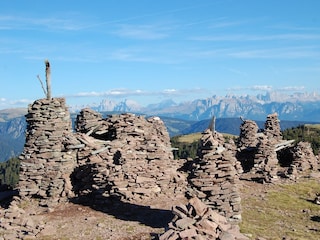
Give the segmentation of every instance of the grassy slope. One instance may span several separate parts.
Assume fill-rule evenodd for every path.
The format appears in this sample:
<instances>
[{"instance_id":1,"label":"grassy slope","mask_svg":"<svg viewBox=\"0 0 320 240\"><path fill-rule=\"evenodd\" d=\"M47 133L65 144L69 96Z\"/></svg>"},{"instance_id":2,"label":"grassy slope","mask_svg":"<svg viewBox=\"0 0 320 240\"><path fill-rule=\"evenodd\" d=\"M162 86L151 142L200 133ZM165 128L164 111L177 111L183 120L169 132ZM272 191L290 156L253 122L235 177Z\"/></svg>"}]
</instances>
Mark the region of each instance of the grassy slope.
<instances>
[{"instance_id":1,"label":"grassy slope","mask_svg":"<svg viewBox=\"0 0 320 240\"><path fill-rule=\"evenodd\" d=\"M316 193L320 193L320 180L304 179L298 181L284 184L280 182L275 184L270 184L264 185L256 183L244 182L245 186L241 189L243 193L242 204L243 211L242 216L243 220L241 224L241 231L251 236L251 240L261 236L265 239L281 239L285 236L289 239L309 240L310 239L320 239L320 205L317 205L312 202L316 195ZM183 135L179 137L179 142L191 143L200 139L202 133L195 133L193 134ZM320 125L312 125L313 128L320 127Z\"/></svg>"},{"instance_id":2,"label":"grassy slope","mask_svg":"<svg viewBox=\"0 0 320 240\"><path fill-rule=\"evenodd\" d=\"M201 133L194 133L190 134L179 136L178 141L179 139L179 142L187 143L191 143L195 141L198 141L201 137Z\"/></svg>"},{"instance_id":3,"label":"grassy slope","mask_svg":"<svg viewBox=\"0 0 320 240\"><path fill-rule=\"evenodd\" d=\"M260 186L263 190L258 190L259 186L246 186L243 190L242 204L243 212L242 214L243 220L240 226L242 232L251 235L253 240L258 237L263 237L266 239L281 239L285 236L289 239L320 239L320 205L316 205L312 201L315 197L316 193L320 191L320 182L315 180L307 179L301 179L297 183L285 184L278 184L266 186Z\"/></svg>"}]
</instances>

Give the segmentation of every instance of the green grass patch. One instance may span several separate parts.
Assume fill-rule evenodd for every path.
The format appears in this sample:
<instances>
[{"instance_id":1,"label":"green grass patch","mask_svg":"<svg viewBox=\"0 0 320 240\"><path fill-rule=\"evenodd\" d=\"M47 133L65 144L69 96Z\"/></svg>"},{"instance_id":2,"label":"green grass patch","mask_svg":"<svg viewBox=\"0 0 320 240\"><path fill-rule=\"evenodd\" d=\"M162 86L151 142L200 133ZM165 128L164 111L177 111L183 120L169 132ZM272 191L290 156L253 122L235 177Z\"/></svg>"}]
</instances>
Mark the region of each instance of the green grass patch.
<instances>
[{"instance_id":1,"label":"green grass patch","mask_svg":"<svg viewBox=\"0 0 320 240\"><path fill-rule=\"evenodd\" d=\"M242 216L243 220L240 225L242 233L249 234L254 239L258 237L263 237L267 239L281 239L284 237L288 237L291 239L319 239L320 233L320 206L315 204L312 202L317 192L320 192L320 183L313 180L304 180L298 183L286 184L281 184L273 186L266 194L253 194L249 197L242 199L242 203L243 211Z\"/></svg>"}]
</instances>

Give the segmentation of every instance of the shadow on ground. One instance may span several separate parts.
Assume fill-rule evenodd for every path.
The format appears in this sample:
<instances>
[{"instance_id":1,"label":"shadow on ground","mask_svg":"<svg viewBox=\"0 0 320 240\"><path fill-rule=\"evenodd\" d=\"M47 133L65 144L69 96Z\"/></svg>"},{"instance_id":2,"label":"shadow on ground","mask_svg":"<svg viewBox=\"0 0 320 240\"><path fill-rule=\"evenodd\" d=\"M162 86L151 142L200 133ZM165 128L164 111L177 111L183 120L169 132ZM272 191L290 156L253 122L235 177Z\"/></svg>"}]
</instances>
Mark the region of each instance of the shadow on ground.
<instances>
[{"instance_id":1,"label":"shadow on ground","mask_svg":"<svg viewBox=\"0 0 320 240\"><path fill-rule=\"evenodd\" d=\"M158 209L147 206L139 205L122 201L116 198L107 198L101 199L102 197L98 198L102 200L101 201L93 203L89 199L91 198L87 196L88 197L82 198L77 198L71 199L72 203L88 206L95 210L100 211L113 216L118 219L129 221L135 221L150 227L155 228L165 228L172 219L174 215L170 210ZM96 196L90 199L97 199Z\"/></svg>"},{"instance_id":2,"label":"shadow on ground","mask_svg":"<svg viewBox=\"0 0 320 240\"><path fill-rule=\"evenodd\" d=\"M320 222L320 216L312 216L310 219L315 222Z\"/></svg>"}]
</instances>

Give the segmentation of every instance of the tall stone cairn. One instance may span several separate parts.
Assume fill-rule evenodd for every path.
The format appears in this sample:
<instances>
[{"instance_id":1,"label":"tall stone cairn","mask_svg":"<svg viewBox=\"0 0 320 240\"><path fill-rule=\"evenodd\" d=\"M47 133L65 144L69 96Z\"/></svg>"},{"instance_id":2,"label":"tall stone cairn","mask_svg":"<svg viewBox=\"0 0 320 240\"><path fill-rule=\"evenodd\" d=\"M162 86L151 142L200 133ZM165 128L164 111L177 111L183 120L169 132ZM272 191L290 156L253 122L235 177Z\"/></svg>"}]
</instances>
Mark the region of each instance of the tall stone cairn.
<instances>
[{"instance_id":1,"label":"tall stone cairn","mask_svg":"<svg viewBox=\"0 0 320 240\"><path fill-rule=\"evenodd\" d=\"M21 161L19 180L19 195L22 197L35 197L41 199L42 204L52 203L53 204L72 195L72 188L70 179L70 175L75 165L75 155L65 147L65 139L71 136L72 130L70 115L66 106L64 98L53 98L49 100L47 99L36 100L33 104L29 105L28 112L26 116L27 125L26 140L23 152L19 157Z\"/></svg>"},{"instance_id":2,"label":"tall stone cairn","mask_svg":"<svg viewBox=\"0 0 320 240\"><path fill-rule=\"evenodd\" d=\"M320 166L319 167L319 162L315 155L314 154L310 143L308 142L300 142L293 148L292 152L293 154L293 159L292 166L293 164L298 172L303 172L307 170L318 170Z\"/></svg>"},{"instance_id":3,"label":"tall stone cairn","mask_svg":"<svg viewBox=\"0 0 320 240\"><path fill-rule=\"evenodd\" d=\"M166 195L172 197L178 194L184 195L186 184L186 177L177 171L178 166L178 162L173 159L169 134L162 120L158 117L152 117L147 119L142 116L138 116L129 113L109 116L105 119L97 121L93 118L89 121L84 116L92 117L95 114L87 114L89 110L85 109L79 114L83 117L78 117L76 129L85 129L84 133L78 133L78 139L85 145L77 151L78 165L73 174L74 184L74 188L79 196L89 195L97 201L103 201L110 196L114 196L126 200L135 202L138 200L155 198L161 195Z\"/></svg>"},{"instance_id":4,"label":"tall stone cairn","mask_svg":"<svg viewBox=\"0 0 320 240\"><path fill-rule=\"evenodd\" d=\"M275 150L275 144L276 144L282 141L282 135L280 126L280 122L278 118L278 113L268 114L265 124L265 128L263 133L257 133L257 138L258 142L256 152L254 158L254 163L253 167L251 171L252 173L256 174L255 180L262 182L269 182L277 180L277 165L278 163L277 154Z\"/></svg>"},{"instance_id":5,"label":"tall stone cairn","mask_svg":"<svg viewBox=\"0 0 320 240\"><path fill-rule=\"evenodd\" d=\"M277 153L273 150L275 149L274 145L274 141L271 139L266 135L262 133L260 133L256 136L258 136L258 143L254 157L254 163L252 169L249 171L254 174L253 179L257 181L262 183L266 182L270 182L276 179L277 179L277 163L278 165Z\"/></svg>"},{"instance_id":6,"label":"tall stone cairn","mask_svg":"<svg viewBox=\"0 0 320 240\"><path fill-rule=\"evenodd\" d=\"M265 123L265 127L264 132L267 137L274 142L279 142L283 139L282 136L280 125L280 120L278 119L278 115L277 113L273 113L268 115Z\"/></svg>"},{"instance_id":7,"label":"tall stone cairn","mask_svg":"<svg viewBox=\"0 0 320 240\"><path fill-rule=\"evenodd\" d=\"M244 120L240 127L240 132L238 146L239 147L241 151L242 150L249 148L254 148L256 147L258 143L257 134L258 130L258 126L255 121L249 120Z\"/></svg>"},{"instance_id":8,"label":"tall stone cairn","mask_svg":"<svg viewBox=\"0 0 320 240\"><path fill-rule=\"evenodd\" d=\"M197 197L211 208L226 218L231 222L241 222L241 200L238 185L239 180L238 173L236 169L237 161L234 156L233 152L225 148L219 139L223 138L222 135L216 132L213 134L211 130L207 129L203 134L200 141L199 158L195 162L192 173L189 178L189 183L190 187L188 193L192 197Z\"/></svg>"}]
</instances>

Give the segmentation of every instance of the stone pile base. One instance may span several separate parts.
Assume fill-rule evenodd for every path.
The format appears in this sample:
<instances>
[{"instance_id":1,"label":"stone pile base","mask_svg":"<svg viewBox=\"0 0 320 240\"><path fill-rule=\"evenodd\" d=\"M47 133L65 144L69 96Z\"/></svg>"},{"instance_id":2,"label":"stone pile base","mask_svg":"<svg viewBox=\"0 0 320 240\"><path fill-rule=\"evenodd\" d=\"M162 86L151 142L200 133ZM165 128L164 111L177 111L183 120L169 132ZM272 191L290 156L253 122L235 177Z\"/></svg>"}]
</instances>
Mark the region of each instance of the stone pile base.
<instances>
[{"instance_id":1,"label":"stone pile base","mask_svg":"<svg viewBox=\"0 0 320 240\"><path fill-rule=\"evenodd\" d=\"M247 240L248 238L241 234L237 225L232 225L228 222L226 218L214 211L200 200L197 198L192 198L187 205L181 205L173 207L173 212L175 216L173 220L169 223L167 231L159 237L159 240L169 240L188 239L207 240L207 239L214 240Z\"/></svg>"}]
</instances>

